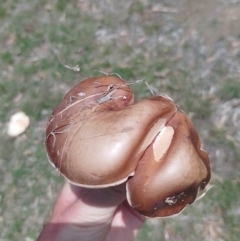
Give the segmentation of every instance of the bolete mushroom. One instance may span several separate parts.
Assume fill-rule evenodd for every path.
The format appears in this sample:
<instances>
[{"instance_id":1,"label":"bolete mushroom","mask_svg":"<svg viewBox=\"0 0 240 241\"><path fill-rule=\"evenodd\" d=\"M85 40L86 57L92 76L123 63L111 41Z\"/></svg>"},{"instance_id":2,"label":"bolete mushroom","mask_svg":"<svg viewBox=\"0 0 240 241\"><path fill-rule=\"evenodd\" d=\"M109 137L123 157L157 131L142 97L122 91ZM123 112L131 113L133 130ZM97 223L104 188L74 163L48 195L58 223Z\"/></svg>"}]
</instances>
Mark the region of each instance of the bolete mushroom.
<instances>
[{"instance_id":1,"label":"bolete mushroom","mask_svg":"<svg viewBox=\"0 0 240 241\"><path fill-rule=\"evenodd\" d=\"M86 78L70 90L54 110L47 126L46 133L46 147L49 160L60 173L70 182L75 185L91 188L101 188L113 186L127 181L127 199L130 205L138 212L148 217L164 217L179 213L187 205L195 201L198 191L204 189L210 179L210 169L208 155L202 150L199 137L192 123L184 113L179 111L172 100L164 96L153 96L134 102L134 96L128 84L120 78L110 76Z\"/></svg>"}]
</instances>

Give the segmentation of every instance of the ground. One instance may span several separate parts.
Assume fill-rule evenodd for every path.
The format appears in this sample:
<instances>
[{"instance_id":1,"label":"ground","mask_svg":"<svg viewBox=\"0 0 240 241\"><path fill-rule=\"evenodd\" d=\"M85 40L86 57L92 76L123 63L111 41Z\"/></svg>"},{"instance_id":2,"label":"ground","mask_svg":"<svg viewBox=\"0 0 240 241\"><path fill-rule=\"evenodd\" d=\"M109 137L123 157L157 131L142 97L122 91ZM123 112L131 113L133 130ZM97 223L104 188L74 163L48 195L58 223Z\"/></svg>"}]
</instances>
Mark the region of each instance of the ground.
<instances>
[{"instance_id":1,"label":"ground","mask_svg":"<svg viewBox=\"0 0 240 241\"><path fill-rule=\"evenodd\" d=\"M63 182L63 178L57 174L47 160L44 147L45 129L47 120L55 106L72 86L88 76L101 75L101 72L117 73L128 81L145 79L158 94L163 93L171 96L180 108L191 117L200 135L204 148L209 154L212 171L211 188L203 198L187 208L179 215L171 219L149 219L135 240L139 241L144 240L189 241L193 240L230 241L239 240L240 206L240 79L240 1L236 0L195 0L161 1L133 0L129 1L95 0L84 1L78 0L65 1L61 0L7 0L1 3L0 14L0 101L1 105L0 116L0 241L21 240L28 241L35 240L43 224L47 219L57 194ZM18 111L23 111L31 118L31 125L24 134L16 138L8 138L7 133L7 124L11 115ZM149 95L149 91L144 84L137 84L133 86L137 98ZM72 67L79 65L80 73L66 68L62 64Z\"/></svg>"}]
</instances>

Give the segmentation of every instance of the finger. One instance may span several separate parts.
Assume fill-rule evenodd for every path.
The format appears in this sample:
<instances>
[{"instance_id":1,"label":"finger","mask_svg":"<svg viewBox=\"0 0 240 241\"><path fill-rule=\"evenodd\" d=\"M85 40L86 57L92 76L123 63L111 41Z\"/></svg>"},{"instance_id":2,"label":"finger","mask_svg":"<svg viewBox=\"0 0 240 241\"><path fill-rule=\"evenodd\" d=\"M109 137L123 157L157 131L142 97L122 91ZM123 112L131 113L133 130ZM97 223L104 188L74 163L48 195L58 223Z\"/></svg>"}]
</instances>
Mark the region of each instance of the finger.
<instances>
[{"instance_id":1,"label":"finger","mask_svg":"<svg viewBox=\"0 0 240 241\"><path fill-rule=\"evenodd\" d=\"M111 240L118 241L123 241L121 240L128 241L133 241L136 236L138 232L141 228L146 219L146 218L135 211L131 208L127 202L128 201L126 201L119 205L119 206L116 211L111 224L111 229L108 234L106 238L106 241L113 241Z\"/></svg>"},{"instance_id":2,"label":"finger","mask_svg":"<svg viewBox=\"0 0 240 241\"><path fill-rule=\"evenodd\" d=\"M67 218L71 219L73 218L82 221L82 220L87 221L86 219L100 221L112 218L118 205L123 202L126 198L126 189L125 184L120 185L115 187L100 189L90 189L74 186L66 182L63 188L54 207L53 216L59 216Z\"/></svg>"}]
</instances>

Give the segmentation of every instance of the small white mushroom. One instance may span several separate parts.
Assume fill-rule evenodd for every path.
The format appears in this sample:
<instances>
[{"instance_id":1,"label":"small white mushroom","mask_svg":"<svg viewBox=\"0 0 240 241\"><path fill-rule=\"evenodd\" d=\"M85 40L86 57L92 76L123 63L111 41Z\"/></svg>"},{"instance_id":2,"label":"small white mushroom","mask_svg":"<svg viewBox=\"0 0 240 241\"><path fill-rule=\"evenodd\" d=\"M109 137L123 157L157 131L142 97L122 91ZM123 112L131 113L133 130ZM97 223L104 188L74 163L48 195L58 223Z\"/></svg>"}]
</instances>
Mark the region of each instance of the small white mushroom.
<instances>
[{"instance_id":1,"label":"small white mushroom","mask_svg":"<svg viewBox=\"0 0 240 241\"><path fill-rule=\"evenodd\" d=\"M20 135L25 132L28 127L29 127L30 123L30 119L25 113L20 111L11 116L10 120L8 124L8 128L7 132L8 136L12 137L16 137Z\"/></svg>"}]
</instances>

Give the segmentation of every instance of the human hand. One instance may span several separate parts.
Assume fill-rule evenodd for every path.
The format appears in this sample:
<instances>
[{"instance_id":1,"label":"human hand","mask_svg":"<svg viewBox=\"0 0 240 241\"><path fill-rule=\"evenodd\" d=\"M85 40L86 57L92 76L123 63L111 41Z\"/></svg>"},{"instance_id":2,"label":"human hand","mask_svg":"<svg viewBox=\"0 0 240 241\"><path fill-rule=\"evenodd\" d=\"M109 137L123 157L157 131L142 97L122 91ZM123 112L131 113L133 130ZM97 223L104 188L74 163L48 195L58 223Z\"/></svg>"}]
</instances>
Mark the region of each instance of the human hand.
<instances>
[{"instance_id":1,"label":"human hand","mask_svg":"<svg viewBox=\"0 0 240 241\"><path fill-rule=\"evenodd\" d=\"M125 183L118 186L100 189L91 189L74 186L66 182L61 192L56 203L51 217L48 223L44 227L37 241L73 241L77 240L86 241L132 241L143 224L145 218L132 209L126 201L126 185Z\"/></svg>"}]
</instances>

